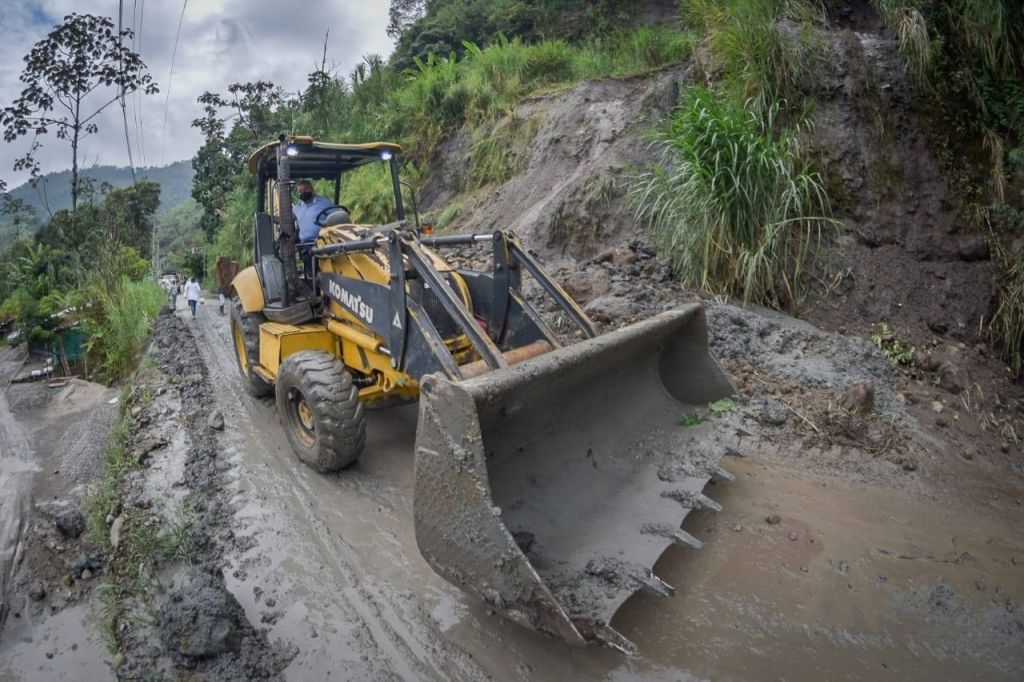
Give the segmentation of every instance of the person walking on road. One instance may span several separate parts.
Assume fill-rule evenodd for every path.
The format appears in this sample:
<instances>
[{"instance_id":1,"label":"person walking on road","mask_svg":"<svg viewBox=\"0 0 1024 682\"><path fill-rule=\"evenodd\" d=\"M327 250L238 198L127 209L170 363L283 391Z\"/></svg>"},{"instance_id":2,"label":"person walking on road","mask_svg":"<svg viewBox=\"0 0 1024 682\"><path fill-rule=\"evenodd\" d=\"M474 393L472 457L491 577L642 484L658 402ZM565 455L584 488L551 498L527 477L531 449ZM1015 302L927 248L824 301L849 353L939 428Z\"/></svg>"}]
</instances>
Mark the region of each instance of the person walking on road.
<instances>
[{"instance_id":1,"label":"person walking on road","mask_svg":"<svg viewBox=\"0 0 1024 682\"><path fill-rule=\"evenodd\" d=\"M169 294L170 294L172 310L176 310L176 305L177 299L181 291L181 287L179 283L177 277L171 281L169 288Z\"/></svg>"},{"instance_id":2,"label":"person walking on road","mask_svg":"<svg viewBox=\"0 0 1024 682\"><path fill-rule=\"evenodd\" d=\"M194 276L185 286L185 291L186 299L191 310L192 319L196 318L197 312L197 306L201 297L201 292L199 284Z\"/></svg>"}]
</instances>

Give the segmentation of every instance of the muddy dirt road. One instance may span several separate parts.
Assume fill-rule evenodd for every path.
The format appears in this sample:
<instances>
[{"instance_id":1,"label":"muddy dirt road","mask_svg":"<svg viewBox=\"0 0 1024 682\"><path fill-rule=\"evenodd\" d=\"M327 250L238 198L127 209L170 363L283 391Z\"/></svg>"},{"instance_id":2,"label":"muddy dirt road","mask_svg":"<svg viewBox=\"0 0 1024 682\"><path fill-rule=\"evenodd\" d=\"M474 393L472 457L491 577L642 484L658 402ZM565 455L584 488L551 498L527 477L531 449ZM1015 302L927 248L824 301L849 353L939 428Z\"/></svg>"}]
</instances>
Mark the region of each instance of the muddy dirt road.
<instances>
[{"instance_id":1,"label":"muddy dirt road","mask_svg":"<svg viewBox=\"0 0 1024 682\"><path fill-rule=\"evenodd\" d=\"M747 457L727 462L737 480L708 490L726 510L690 514L684 528L706 542L703 551L668 550L655 571L679 590L674 598L635 596L612 624L639 645L640 655L631 659L600 648L574 649L506 622L432 573L416 549L412 518L412 444L417 412L410 407L370 413L368 446L357 467L325 477L299 464L289 449L270 400L256 401L244 393L229 341L228 320L207 304L193 325L226 425L225 441L237 475L235 527L246 549L229 558L227 583L256 627L269 627L269 638L294 644L300 651L284 674L291 679L528 679L532 680L847 679L1018 679L1024 667L1024 550L1022 494L1011 482L991 485L989 498L971 504L854 484L818 472L814 474L755 443L748 444Z\"/></svg>"}]
</instances>

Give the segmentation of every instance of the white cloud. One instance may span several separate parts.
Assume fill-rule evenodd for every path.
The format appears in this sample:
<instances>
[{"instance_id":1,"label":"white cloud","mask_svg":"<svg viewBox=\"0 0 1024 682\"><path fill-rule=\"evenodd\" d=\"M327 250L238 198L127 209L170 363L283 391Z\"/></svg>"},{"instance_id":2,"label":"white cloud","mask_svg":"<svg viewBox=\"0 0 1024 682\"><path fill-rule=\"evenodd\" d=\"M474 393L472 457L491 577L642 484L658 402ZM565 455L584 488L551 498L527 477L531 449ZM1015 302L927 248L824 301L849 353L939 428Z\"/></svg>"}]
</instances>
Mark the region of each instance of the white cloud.
<instances>
[{"instance_id":1,"label":"white cloud","mask_svg":"<svg viewBox=\"0 0 1024 682\"><path fill-rule=\"evenodd\" d=\"M202 137L189 124L202 113L195 100L204 90L225 92L228 83L267 79L290 91L299 91L322 55L324 32L330 30L328 57L345 74L366 53L390 54L392 42L385 34L388 6L387 0L307 0L303 3L283 3L270 0L188 0L171 80L167 79L183 2L177 0L124 0L125 26L142 24L137 36L139 51L160 88L159 95L129 98L127 115L135 165L159 165L193 157ZM0 107L9 104L21 90L22 57L69 12L117 15L116 0L30 0L26 2L0 2L0 25L4 26L5 41L0 42ZM86 140L81 154L85 164L128 165L124 126L119 106L109 107L99 118L100 133ZM44 173L70 167L70 149L51 135L43 139L44 149L38 154ZM29 140L23 139L12 144L0 144L0 175L11 187L25 180L25 174L11 171L13 160L25 152ZM166 101L166 131L162 134ZM141 122L141 131L136 125L136 116Z\"/></svg>"}]
</instances>

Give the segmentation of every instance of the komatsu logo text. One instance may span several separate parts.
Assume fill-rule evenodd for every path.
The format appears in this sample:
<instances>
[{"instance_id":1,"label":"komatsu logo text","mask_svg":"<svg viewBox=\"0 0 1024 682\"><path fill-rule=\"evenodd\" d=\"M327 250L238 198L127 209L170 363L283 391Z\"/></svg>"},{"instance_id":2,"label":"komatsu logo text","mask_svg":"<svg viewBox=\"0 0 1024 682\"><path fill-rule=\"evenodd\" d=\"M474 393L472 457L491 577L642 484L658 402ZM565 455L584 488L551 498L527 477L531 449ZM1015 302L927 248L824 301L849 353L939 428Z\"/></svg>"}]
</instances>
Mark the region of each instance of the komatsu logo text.
<instances>
[{"instance_id":1,"label":"komatsu logo text","mask_svg":"<svg viewBox=\"0 0 1024 682\"><path fill-rule=\"evenodd\" d=\"M369 305L362 301L361 296L353 294L339 285L336 281L332 280L328 282L328 288L330 296L337 300L354 314L361 318L368 324L372 324L374 315L374 309Z\"/></svg>"}]
</instances>

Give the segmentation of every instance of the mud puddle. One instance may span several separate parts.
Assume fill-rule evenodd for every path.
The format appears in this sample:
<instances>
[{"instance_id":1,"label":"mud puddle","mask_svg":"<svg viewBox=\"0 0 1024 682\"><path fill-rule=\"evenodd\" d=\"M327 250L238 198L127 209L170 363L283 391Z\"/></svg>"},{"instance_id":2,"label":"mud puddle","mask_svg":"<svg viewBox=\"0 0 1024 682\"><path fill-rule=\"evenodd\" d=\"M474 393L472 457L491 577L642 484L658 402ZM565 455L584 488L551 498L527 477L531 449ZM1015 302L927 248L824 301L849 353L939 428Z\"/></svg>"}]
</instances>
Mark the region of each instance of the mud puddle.
<instances>
[{"instance_id":1,"label":"mud puddle","mask_svg":"<svg viewBox=\"0 0 1024 682\"><path fill-rule=\"evenodd\" d=\"M201 351L227 424L225 438L237 474L235 530L249 545L230 561L228 584L251 620L300 651L284 675L293 680L344 672L350 679L578 679L659 680L835 677L927 679L957 673L1010 680L1023 663L1020 614L1024 549L1014 528L1024 519L1010 489L997 506L931 501L901 490L880 490L781 462L776 454L749 448L747 459L726 462L739 480L714 486L708 491L726 510L691 514L683 528L706 543L701 551L669 549L654 570L679 590L671 599L635 596L618 614L612 625L639 645L640 656L630 659L601 648L575 649L509 623L434 575L417 551L412 524L412 444L416 415L412 407L371 413L367 452L354 469L326 477L298 464L278 426L272 400L255 401L244 394L231 351L227 321L207 307L195 323ZM764 520L778 513L779 524Z\"/></svg>"},{"instance_id":2,"label":"mud puddle","mask_svg":"<svg viewBox=\"0 0 1024 682\"><path fill-rule=\"evenodd\" d=\"M97 640L95 623L98 617L87 604L79 604L67 608L38 623L27 622L9 629L11 639L0 662L0 681L26 680L84 680L95 681L115 679L102 644Z\"/></svg>"}]
</instances>

